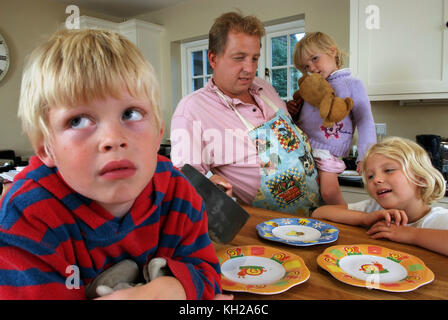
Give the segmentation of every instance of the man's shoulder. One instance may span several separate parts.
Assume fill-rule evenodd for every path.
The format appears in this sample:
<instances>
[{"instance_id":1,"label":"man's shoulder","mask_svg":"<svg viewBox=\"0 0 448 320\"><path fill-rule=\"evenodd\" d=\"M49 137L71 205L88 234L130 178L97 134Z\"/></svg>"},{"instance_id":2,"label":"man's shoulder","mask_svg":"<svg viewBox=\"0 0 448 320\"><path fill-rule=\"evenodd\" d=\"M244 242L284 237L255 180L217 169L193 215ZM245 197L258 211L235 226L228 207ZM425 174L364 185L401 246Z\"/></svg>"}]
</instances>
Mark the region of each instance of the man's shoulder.
<instances>
[{"instance_id":1,"label":"man's shoulder","mask_svg":"<svg viewBox=\"0 0 448 320\"><path fill-rule=\"evenodd\" d=\"M185 96L180 100L176 109L176 111L180 109L189 108L196 105L200 104L200 103L212 100L217 100L214 94L210 90L209 88L205 87L204 87L192 92Z\"/></svg>"}]
</instances>

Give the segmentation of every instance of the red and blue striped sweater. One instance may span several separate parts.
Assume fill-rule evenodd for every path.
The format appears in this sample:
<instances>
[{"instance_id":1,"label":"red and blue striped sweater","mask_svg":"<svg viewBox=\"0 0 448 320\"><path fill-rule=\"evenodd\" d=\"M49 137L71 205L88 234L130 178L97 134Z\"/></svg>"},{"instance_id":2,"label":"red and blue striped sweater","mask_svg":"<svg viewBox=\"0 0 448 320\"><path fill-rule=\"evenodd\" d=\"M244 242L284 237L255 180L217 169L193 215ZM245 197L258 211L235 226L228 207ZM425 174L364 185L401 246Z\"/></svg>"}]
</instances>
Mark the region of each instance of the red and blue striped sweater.
<instances>
[{"instance_id":1,"label":"red and blue striped sweater","mask_svg":"<svg viewBox=\"0 0 448 320\"><path fill-rule=\"evenodd\" d=\"M219 263L207 232L207 220L203 201L188 181L166 158L158 156L158 163L154 177L138 197L129 212L123 218L116 218L93 201L74 192L62 179L55 168L46 167L37 157L31 158L29 166L16 176L14 183L2 201L0 209L0 299L85 299L85 286L104 270L122 260L131 258L141 267L154 257L164 257L173 275L182 283L188 299L210 299L221 292ZM78 289L74 277L80 275Z\"/></svg>"}]
</instances>

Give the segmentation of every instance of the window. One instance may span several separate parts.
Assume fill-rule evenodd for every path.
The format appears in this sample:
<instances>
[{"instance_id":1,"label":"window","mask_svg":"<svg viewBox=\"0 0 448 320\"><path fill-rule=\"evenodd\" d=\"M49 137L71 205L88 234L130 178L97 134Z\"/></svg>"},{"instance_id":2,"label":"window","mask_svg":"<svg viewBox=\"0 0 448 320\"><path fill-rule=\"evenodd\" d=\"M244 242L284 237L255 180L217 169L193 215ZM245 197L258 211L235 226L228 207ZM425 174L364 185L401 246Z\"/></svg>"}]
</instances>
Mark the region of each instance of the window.
<instances>
[{"instance_id":1,"label":"window","mask_svg":"<svg viewBox=\"0 0 448 320\"><path fill-rule=\"evenodd\" d=\"M294 92L298 89L297 80L301 77L301 73L294 67L292 57L295 44L304 36L304 19L295 21L266 27L266 35L262 40L262 46L261 55L259 61L257 75L265 75L265 80L269 81L277 91L282 99L286 100L291 100ZM210 66L207 59L208 39L185 43L181 45L182 65L182 94L184 96L204 86L212 75L213 71Z\"/></svg>"},{"instance_id":2,"label":"window","mask_svg":"<svg viewBox=\"0 0 448 320\"><path fill-rule=\"evenodd\" d=\"M303 20L268 27L266 27L265 50L266 57L265 61L265 65L259 65L259 69L264 67L266 80L270 82L277 91L281 98L286 101L292 99L292 95L298 88L297 80L303 75L293 66L293 52L295 44L304 36L304 24Z\"/></svg>"},{"instance_id":3,"label":"window","mask_svg":"<svg viewBox=\"0 0 448 320\"><path fill-rule=\"evenodd\" d=\"M204 86L211 77L213 72L213 71L208 61L207 53L208 53L208 39L186 43L181 46L183 83L182 88L183 97L184 96Z\"/></svg>"}]
</instances>

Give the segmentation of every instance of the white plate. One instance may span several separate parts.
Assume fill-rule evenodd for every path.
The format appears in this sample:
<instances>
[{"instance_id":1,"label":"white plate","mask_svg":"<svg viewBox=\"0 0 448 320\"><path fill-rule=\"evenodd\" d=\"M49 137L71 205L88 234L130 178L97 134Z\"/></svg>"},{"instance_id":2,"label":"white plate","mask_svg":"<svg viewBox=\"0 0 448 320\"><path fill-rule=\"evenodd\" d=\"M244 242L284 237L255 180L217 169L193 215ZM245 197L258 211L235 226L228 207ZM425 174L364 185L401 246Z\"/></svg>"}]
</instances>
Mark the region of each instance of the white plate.
<instances>
[{"instance_id":1,"label":"white plate","mask_svg":"<svg viewBox=\"0 0 448 320\"><path fill-rule=\"evenodd\" d=\"M407 277L408 273L403 266L389 259L377 256L369 255L352 255L341 258L339 262L339 267L349 275L363 281L369 281L373 277L377 277L377 283L392 283L401 281Z\"/></svg>"},{"instance_id":2,"label":"white plate","mask_svg":"<svg viewBox=\"0 0 448 320\"><path fill-rule=\"evenodd\" d=\"M242 246L238 247L223 248L217 251L217 256L220 263L222 274L222 288L225 290L239 292L247 292L266 295L282 293L292 287L307 281L310 277L310 273L301 257L278 248L259 246Z\"/></svg>"},{"instance_id":3,"label":"white plate","mask_svg":"<svg viewBox=\"0 0 448 320\"><path fill-rule=\"evenodd\" d=\"M247 285L257 285L270 284L276 282L284 277L285 273L285 269L279 263L274 260L263 257L251 256L245 256L231 259L224 262L221 267L222 274L230 280Z\"/></svg>"},{"instance_id":4,"label":"white plate","mask_svg":"<svg viewBox=\"0 0 448 320\"><path fill-rule=\"evenodd\" d=\"M259 235L267 240L276 241L297 246L307 246L333 242L337 240L339 231L336 227L333 226L320 221L309 218L276 218L261 223L256 226Z\"/></svg>"},{"instance_id":5,"label":"white plate","mask_svg":"<svg viewBox=\"0 0 448 320\"><path fill-rule=\"evenodd\" d=\"M300 241L304 242L309 241L315 241L321 239L321 232L315 228L298 225L282 225L284 226L279 226L273 229L272 230L272 234L277 237L284 240L291 241Z\"/></svg>"}]
</instances>

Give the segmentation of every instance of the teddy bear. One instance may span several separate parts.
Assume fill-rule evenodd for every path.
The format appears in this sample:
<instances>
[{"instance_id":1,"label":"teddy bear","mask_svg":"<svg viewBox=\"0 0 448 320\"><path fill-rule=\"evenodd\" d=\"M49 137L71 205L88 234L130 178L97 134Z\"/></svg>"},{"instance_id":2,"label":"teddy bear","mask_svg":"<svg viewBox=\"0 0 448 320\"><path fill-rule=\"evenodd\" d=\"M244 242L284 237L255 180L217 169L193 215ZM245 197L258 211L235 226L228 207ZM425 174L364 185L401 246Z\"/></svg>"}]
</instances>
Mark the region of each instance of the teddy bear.
<instances>
[{"instance_id":1,"label":"teddy bear","mask_svg":"<svg viewBox=\"0 0 448 320\"><path fill-rule=\"evenodd\" d=\"M166 259L159 257L150 260L150 262L143 267L143 279L141 279L141 275L137 263L129 259L123 260L99 274L93 281L86 286L86 297L89 299L105 296L115 291L141 285L145 282L149 282L161 276L172 276L172 274L167 266Z\"/></svg>"},{"instance_id":2,"label":"teddy bear","mask_svg":"<svg viewBox=\"0 0 448 320\"><path fill-rule=\"evenodd\" d=\"M327 128L332 127L334 123L342 120L349 114L353 107L353 102L352 98L348 97L344 99L336 96L333 89L329 83L325 80L321 74L317 73L313 73L302 76L298 81L299 89L296 91L293 96L294 101L301 101L302 98L313 106L319 109L321 117L323 121L323 126Z\"/></svg>"}]
</instances>

